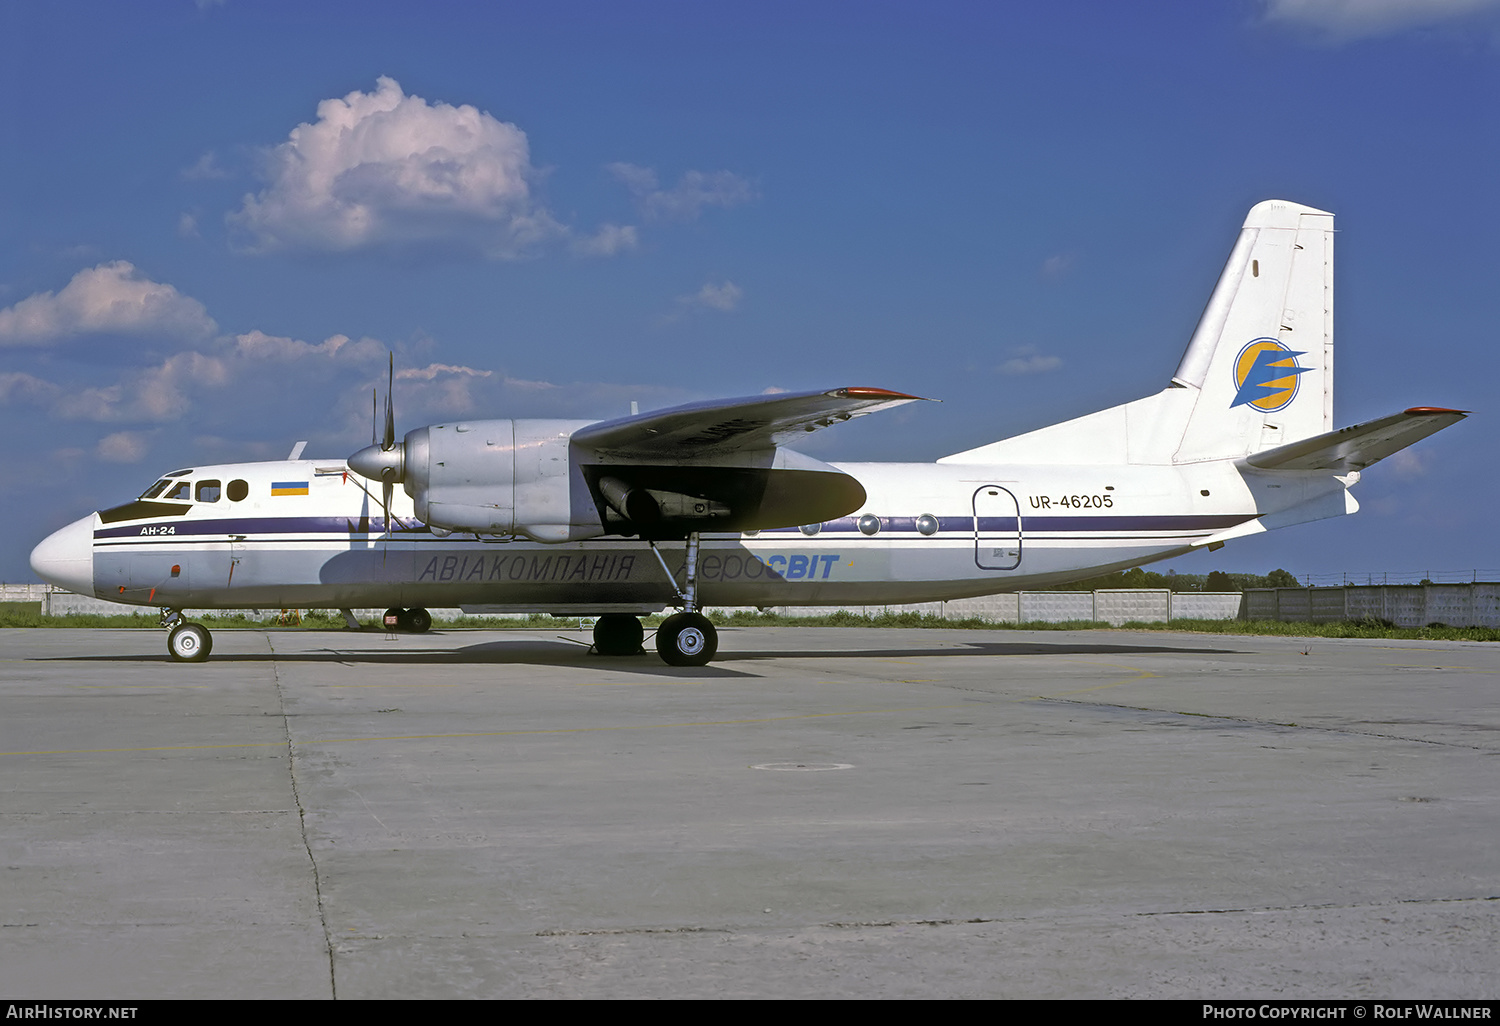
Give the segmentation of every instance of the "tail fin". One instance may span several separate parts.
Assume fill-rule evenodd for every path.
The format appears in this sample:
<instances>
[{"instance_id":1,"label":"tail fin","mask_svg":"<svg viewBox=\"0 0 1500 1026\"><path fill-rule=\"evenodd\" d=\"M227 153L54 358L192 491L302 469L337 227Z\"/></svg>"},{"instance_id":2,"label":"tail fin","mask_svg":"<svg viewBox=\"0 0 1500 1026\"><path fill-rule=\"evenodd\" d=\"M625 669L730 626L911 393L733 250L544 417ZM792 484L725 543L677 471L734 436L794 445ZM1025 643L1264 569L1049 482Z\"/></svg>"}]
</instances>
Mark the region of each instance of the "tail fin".
<instances>
[{"instance_id":1,"label":"tail fin","mask_svg":"<svg viewBox=\"0 0 1500 1026\"><path fill-rule=\"evenodd\" d=\"M1186 463L1241 457L1332 430L1333 344L1332 304L1333 214L1278 199L1258 203L1251 210L1169 387L1157 395L949 456L939 463Z\"/></svg>"},{"instance_id":2,"label":"tail fin","mask_svg":"<svg viewBox=\"0 0 1500 1026\"><path fill-rule=\"evenodd\" d=\"M1254 206L1173 379L1173 384L1199 392L1173 460L1178 463L1243 456L1332 430L1333 345L1333 214L1275 199Z\"/></svg>"}]
</instances>

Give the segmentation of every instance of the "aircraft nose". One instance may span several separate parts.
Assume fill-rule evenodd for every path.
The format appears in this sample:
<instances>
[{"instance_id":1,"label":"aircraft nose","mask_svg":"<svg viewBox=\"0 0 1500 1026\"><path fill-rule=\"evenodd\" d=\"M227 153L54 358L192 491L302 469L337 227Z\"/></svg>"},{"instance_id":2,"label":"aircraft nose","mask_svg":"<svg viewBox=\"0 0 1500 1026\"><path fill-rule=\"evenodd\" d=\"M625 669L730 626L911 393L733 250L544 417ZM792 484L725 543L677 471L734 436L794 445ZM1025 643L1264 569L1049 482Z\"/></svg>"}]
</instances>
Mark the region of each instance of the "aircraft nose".
<instances>
[{"instance_id":1,"label":"aircraft nose","mask_svg":"<svg viewBox=\"0 0 1500 1026\"><path fill-rule=\"evenodd\" d=\"M62 528L50 535L34 548L30 556L30 564L33 571L45 581L72 592L88 595L94 595L93 572L93 547L94 513Z\"/></svg>"}]
</instances>

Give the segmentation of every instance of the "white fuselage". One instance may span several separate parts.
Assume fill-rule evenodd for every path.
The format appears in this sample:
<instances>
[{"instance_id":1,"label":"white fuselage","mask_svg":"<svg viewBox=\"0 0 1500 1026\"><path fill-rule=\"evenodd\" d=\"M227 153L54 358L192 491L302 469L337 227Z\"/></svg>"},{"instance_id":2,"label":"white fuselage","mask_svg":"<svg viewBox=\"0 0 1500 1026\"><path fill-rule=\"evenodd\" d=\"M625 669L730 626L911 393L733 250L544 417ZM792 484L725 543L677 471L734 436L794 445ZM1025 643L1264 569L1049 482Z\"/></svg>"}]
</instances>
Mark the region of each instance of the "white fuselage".
<instances>
[{"instance_id":1,"label":"white fuselage","mask_svg":"<svg viewBox=\"0 0 1500 1026\"><path fill-rule=\"evenodd\" d=\"M32 558L39 574L68 588L121 602L175 608L483 606L533 611L651 611L677 603L678 594L650 545L636 538L609 537L551 544L524 539L436 533L415 519L410 498L397 489L392 509L393 530L386 532L378 491L337 461L302 460L196 468L179 476L212 501L141 501L90 515L43 541ZM1226 532L1242 535L1257 517L1344 492L1344 482L1326 473L1260 475L1226 460L1183 466L989 466L970 464L839 464L867 490L867 503L851 515L819 525L729 534L702 534L698 599L704 607L905 603L965 597L1062 583L1187 552ZM681 582L682 543L660 542L656 547Z\"/></svg>"}]
</instances>

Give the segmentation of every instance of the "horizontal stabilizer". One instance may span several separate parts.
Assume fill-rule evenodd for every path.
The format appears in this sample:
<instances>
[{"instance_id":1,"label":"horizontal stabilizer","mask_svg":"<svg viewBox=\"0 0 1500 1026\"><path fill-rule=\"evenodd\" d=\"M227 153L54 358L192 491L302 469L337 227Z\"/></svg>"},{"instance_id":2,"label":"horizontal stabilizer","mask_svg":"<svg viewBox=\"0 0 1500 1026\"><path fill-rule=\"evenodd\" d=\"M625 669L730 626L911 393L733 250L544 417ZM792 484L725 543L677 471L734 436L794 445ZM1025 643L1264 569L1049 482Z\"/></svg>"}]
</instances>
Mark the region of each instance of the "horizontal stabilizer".
<instances>
[{"instance_id":1,"label":"horizontal stabilizer","mask_svg":"<svg viewBox=\"0 0 1500 1026\"><path fill-rule=\"evenodd\" d=\"M1262 470L1332 471L1338 473L1358 471L1466 417L1468 412L1434 407L1416 407L1397 414L1304 439L1249 455L1241 461L1244 465Z\"/></svg>"},{"instance_id":2,"label":"horizontal stabilizer","mask_svg":"<svg viewBox=\"0 0 1500 1026\"><path fill-rule=\"evenodd\" d=\"M594 424L572 433L572 444L619 458L681 461L777 447L815 430L922 398L884 389L851 387L825 392L785 393L685 405Z\"/></svg>"}]
</instances>

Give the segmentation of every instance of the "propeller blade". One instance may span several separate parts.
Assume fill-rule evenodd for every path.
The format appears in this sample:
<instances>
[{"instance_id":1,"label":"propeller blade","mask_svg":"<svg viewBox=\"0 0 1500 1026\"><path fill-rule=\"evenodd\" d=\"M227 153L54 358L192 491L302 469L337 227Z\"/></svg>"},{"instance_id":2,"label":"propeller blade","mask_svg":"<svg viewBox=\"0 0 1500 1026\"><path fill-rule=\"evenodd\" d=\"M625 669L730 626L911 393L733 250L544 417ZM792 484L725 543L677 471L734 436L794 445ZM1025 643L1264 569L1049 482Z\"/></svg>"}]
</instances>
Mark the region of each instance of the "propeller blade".
<instances>
[{"instance_id":1,"label":"propeller blade","mask_svg":"<svg viewBox=\"0 0 1500 1026\"><path fill-rule=\"evenodd\" d=\"M394 472L389 469L382 472L382 502L384 517L384 533L387 544L382 545L382 564L384 565L388 557L389 548L388 543L392 536L392 527L390 507L393 494L394 483L392 479Z\"/></svg>"},{"instance_id":2,"label":"propeller blade","mask_svg":"<svg viewBox=\"0 0 1500 1026\"><path fill-rule=\"evenodd\" d=\"M385 414L385 432L382 444L382 449L388 451L395 445L395 432L392 396L394 371L393 366L393 352L390 357L390 366L388 378L388 387Z\"/></svg>"}]
</instances>

